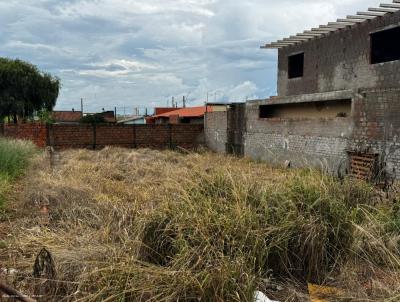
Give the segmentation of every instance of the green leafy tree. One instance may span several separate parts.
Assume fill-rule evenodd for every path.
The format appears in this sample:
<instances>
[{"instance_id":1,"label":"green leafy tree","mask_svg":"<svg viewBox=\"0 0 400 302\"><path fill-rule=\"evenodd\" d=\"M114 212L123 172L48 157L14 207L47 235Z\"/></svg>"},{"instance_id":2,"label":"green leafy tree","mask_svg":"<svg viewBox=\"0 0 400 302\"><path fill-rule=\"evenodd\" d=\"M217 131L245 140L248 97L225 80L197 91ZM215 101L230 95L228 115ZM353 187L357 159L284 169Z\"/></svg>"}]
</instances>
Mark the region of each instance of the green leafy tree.
<instances>
[{"instance_id":1,"label":"green leafy tree","mask_svg":"<svg viewBox=\"0 0 400 302\"><path fill-rule=\"evenodd\" d=\"M52 112L45 109L41 109L43 110L38 111L37 115L40 121L44 123L52 124L56 122L52 116Z\"/></svg>"},{"instance_id":2,"label":"green leafy tree","mask_svg":"<svg viewBox=\"0 0 400 302\"><path fill-rule=\"evenodd\" d=\"M51 112L55 105L59 94L60 86L60 79L49 74L41 72L37 67L27 62L5 58L0 58L0 121L6 117L11 118L16 122L19 117L25 119L33 117L34 113L45 110Z\"/></svg>"}]
</instances>

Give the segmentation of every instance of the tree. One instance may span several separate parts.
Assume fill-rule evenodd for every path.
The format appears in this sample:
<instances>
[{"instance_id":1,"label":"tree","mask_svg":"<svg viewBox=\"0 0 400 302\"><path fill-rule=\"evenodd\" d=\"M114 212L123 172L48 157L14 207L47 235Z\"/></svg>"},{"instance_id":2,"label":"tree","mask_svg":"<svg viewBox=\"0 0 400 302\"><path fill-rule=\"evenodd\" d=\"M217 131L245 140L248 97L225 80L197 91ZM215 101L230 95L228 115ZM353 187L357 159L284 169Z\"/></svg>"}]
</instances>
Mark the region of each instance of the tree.
<instances>
[{"instance_id":1,"label":"tree","mask_svg":"<svg viewBox=\"0 0 400 302\"><path fill-rule=\"evenodd\" d=\"M80 121L81 123L92 124L99 124L106 123L106 121L103 115L96 113L98 114L88 115L87 115L81 118Z\"/></svg>"},{"instance_id":2,"label":"tree","mask_svg":"<svg viewBox=\"0 0 400 302\"><path fill-rule=\"evenodd\" d=\"M27 62L5 58L0 58L0 121L7 117L12 117L15 123L19 117L24 119L33 117L34 113L44 110L51 111L54 107L59 94L60 86L60 79L47 73L43 73L35 66Z\"/></svg>"}]
</instances>

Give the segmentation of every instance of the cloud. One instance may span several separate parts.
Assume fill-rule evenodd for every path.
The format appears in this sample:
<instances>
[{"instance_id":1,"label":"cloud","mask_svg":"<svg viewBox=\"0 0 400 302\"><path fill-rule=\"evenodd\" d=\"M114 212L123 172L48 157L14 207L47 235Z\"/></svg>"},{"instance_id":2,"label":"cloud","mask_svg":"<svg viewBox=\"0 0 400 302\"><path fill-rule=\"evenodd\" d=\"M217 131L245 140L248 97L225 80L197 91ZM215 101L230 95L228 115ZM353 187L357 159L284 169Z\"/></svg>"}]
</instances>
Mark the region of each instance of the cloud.
<instances>
[{"instance_id":1,"label":"cloud","mask_svg":"<svg viewBox=\"0 0 400 302\"><path fill-rule=\"evenodd\" d=\"M345 16L378 4L379 0L283 0L279 1L265 0L42 0L34 1L11 0L0 2L0 55L29 61L61 78L63 86L57 108L78 107L80 98L84 98L86 108L91 111L107 108L164 105L174 96L179 101L184 94L192 105L201 104L208 98L217 100L243 101L249 98L261 98L276 94L276 50L261 50L259 46L266 43Z\"/></svg>"}]
</instances>

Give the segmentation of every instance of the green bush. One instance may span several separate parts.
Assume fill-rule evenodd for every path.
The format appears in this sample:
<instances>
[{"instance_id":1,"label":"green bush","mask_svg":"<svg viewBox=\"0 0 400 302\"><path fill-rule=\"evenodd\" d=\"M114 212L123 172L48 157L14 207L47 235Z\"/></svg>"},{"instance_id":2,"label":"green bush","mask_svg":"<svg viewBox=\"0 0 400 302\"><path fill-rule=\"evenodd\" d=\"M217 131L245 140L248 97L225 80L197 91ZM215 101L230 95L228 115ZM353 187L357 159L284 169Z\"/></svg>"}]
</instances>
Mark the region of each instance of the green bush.
<instances>
[{"instance_id":1,"label":"green bush","mask_svg":"<svg viewBox=\"0 0 400 302\"><path fill-rule=\"evenodd\" d=\"M103 115L101 114L94 114L92 115L87 115L83 117L80 119L80 123L93 124L99 124L106 123L106 121Z\"/></svg>"}]
</instances>

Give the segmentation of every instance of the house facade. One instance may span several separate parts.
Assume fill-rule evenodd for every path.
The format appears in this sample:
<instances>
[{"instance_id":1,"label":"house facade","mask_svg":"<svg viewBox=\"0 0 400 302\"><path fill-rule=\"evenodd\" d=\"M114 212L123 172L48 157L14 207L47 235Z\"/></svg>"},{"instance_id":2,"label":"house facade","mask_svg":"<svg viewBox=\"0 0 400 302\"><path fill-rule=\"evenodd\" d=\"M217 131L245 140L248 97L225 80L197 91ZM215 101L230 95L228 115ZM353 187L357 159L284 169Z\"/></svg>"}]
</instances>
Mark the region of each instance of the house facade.
<instances>
[{"instance_id":1,"label":"house facade","mask_svg":"<svg viewBox=\"0 0 400 302\"><path fill-rule=\"evenodd\" d=\"M148 124L204 124L204 116L207 111L212 113L213 109L213 106L199 106L197 107L191 107L181 108L173 110L166 110L166 108L162 108L163 113L158 113L161 111L156 109L156 115L152 116L146 118Z\"/></svg>"},{"instance_id":2,"label":"house facade","mask_svg":"<svg viewBox=\"0 0 400 302\"><path fill-rule=\"evenodd\" d=\"M400 179L400 3L383 5L328 24L264 46L263 48L278 48L278 96L267 99L248 101L242 117L245 121L243 133L243 155L256 159L263 160L279 165L301 166L316 166L337 174L351 173L362 178L371 178L381 176Z\"/></svg>"},{"instance_id":3,"label":"house facade","mask_svg":"<svg viewBox=\"0 0 400 302\"><path fill-rule=\"evenodd\" d=\"M66 124L70 123L74 124L79 123L81 118L82 118L83 114L81 111L76 111L73 109L70 111L53 111L51 114L51 116L55 123L66 123Z\"/></svg>"}]
</instances>

